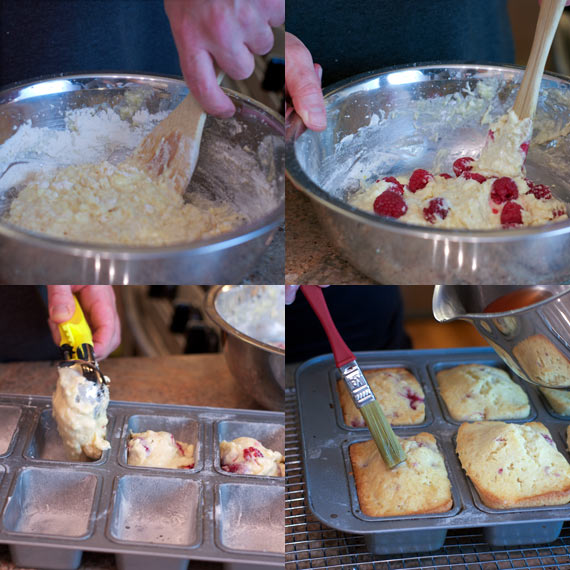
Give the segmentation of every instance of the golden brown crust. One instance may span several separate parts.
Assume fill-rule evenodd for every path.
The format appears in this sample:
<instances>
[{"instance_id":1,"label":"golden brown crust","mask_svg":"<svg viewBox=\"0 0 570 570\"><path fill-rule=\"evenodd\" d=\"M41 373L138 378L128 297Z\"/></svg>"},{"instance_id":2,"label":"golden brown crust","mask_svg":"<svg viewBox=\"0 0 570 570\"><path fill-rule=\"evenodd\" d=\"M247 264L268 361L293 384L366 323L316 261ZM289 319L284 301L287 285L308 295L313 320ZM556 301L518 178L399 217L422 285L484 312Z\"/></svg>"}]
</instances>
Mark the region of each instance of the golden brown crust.
<instances>
[{"instance_id":1,"label":"golden brown crust","mask_svg":"<svg viewBox=\"0 0 570 570\"><path fill-rule=\"evenodd\" d=\"M570 466L562 454L558 452L547 428L541 422L531 422L524 424L513 424L496 421L465 423L460 426L457 436L457 452L463 468L479 494L483 503L490 508L499 509L556 505L568 503L570 499Z\"/></svg>"},{"instance_id":2,"label":"golden brown crust","mask_svg":"<svg viewBox=\"0 0 570 570\"><path fill-rule=\"evenodd\" d=\"M419 382L410 371L404 368L382 368L384 369L366 370L364 374L372 390L379 402L387 418L391 425L412 425L422 423L425 419L425 407L424 403L425 395ZM344 421L346 425L354 427L364 427L365 423L362 416L355 406L344 381L340 380L337 385Z\"/></svg>"},{"instance_id":3,"label":"golden brown crust","mask_svg":"<svg viewBox=\"0 0 570 570\"><path fill-rule=\"evenodd\" d=\"M530 379L544 386L570 386L570 362L566 357L546 336L540 334L531 336L520 342L514 347L513 352L521 367Z\"/></svg>"},{"instance_id":4,"label":"golden brown crust","mask_svg":"<svg viewBox=\"0 0 570 570\"><path fill-rule=\"evenodd\" d=\"M366 515L374 517L399 516L445 512L450 510L453 505L450 483L442 456L437 447L436 440L431 434L424 432L408 438L401 438L402 445L407 456L406 462L390 470L386 466L379 453L373 440L350 445L350 454L361 511Z\"/></svg>"},{"instance_id":5,"label":"golden brown crust","mask_svg":"<svg viewBox=\"0 0 570 570\"><path fill-rule=\"evenodd\" d=\"M520 386L515 383L505 371L498 368L481 364L466 364L442 370L437 373L437 380L440 393L453 419L467 421L503 419L520 419L528 417L530 410L528 396Z\"/></svg>"}]
</instances>

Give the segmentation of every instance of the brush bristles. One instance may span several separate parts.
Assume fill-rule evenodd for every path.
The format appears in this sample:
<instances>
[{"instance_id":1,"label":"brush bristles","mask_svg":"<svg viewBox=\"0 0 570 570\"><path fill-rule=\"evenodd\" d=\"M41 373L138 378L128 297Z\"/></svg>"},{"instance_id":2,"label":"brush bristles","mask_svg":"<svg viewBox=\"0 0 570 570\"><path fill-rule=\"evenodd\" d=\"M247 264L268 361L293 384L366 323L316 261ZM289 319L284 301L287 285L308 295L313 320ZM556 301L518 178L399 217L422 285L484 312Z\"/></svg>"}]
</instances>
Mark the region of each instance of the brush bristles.
<instances>
[{"instance_id":1,"label":"brush bristles","mask_svg":"<svg viewBox=\"0 0 570 570\"><path fill-rule=\"evenodd\" d=\"M363 406L360 410L382 457L388 467L392 468L406 460L406 455L397 437L394 433L382 410L380 404L376 400Z\"/></svg>"}]
</instances>

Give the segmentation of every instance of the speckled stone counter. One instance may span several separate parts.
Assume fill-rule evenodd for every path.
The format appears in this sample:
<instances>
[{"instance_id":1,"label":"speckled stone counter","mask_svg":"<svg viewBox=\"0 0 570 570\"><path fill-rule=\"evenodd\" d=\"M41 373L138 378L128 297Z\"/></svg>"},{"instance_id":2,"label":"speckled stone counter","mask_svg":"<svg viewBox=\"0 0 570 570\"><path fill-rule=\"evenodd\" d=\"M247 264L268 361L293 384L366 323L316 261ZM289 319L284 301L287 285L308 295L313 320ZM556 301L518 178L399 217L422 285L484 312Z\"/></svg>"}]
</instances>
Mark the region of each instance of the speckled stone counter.
<instances>
[{"instance_id":1,"label":"speckled stone counter","mask_svg":"<svg viewBox=\"0 0 570 570\"><path fill-rule=\"evenodd\" d=\"M284 280L285 262L285 232L284 227L279 227L273 238L271 243L266 251L260 259L253 271L243 279L242 284L283 284Z\"/></svg>"},{"instance_id":2,"label":"speckled stone counter","mask_svg":"<svg viewBox=\"0 0 570 570\"><path fill-rule=\"evenodd\" d=\"M218 407L262 409L255 401L247 395L231 375L222 354L207 354L144 358L111 358L101 362L102 371L111 378L111 399L117 400ZM51 395L54 390L57 374L54 362L17 362L0 365L0 394L14 394ZM111 554L84 553L81 570L115 570L115 559ZM0 570L13 570L17 568L10 562L8 547L0 544ZM222 570L223 564L192 561L190 567L194 570Z\"/></svg>"},{"instance_id":3,"label":"speckled stone counter","mask_svg":"<svg viewBox=\"0 0 570 570\"><path fill-rule=\"evenodd\" d=\"M369 284L376 283L350 265L337 251L330 243L316 216L310 200L306 197L291 184L286 182L286 250L285 283L290 284Z\"/></svg>"}]
</instances>

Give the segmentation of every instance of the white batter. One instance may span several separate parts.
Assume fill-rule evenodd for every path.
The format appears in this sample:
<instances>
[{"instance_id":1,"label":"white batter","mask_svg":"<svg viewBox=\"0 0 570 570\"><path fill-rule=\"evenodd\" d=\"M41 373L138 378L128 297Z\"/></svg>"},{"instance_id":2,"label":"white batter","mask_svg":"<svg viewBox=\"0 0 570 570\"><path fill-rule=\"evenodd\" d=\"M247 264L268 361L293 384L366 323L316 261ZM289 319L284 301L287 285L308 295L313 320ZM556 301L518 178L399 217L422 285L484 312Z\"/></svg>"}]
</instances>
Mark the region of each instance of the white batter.
<instances>
[{"instance_id":1,"label":"white batter","mask_svg":"<svg viewBox=\"0 0 570 570\"><path fill-rule=\"evenodd\" d=\"M193 468L195 463L193 454L194 446L186 443L177 441L171 433L163 431L156 432L148 429L147 431L138 433L132 433L128 442L128 459L127 463L134 466L155 467L176 469L179 468Z\"/></svg>"},{"instance_id":2,"label":"white batter","mask_svg":"<svg viewBox=\"0 0 570 570\"><path fill-rule=\"evenodd\" d=\"M285 471L284 458L281 453L265 448L260 442L253 438L245 437L240 437L228 442L223 440L220 444L220 458L222 469L231 473L272 476L285 476Z\"/></svg>"},{"instance_id":3,"label":"white batter","mask_svg":"<svg viewBox=\"0 0 570 570\"><path fill-rule=\"evenodd\" d=\"M59 376L52 400L53 408L52 412L68 458L73 461L84 460L85 456L95 460L100 458L104 450L110 449L110 443L106 441L107 409L109 402L109 391L107 386L87 380L76 370L62 366L59 370Z\"/></svg>"},{"instance_id":4,"label":"white batter","mask_svg":"<svg viewBox=\"0 0 570 570\"><path fill-rule=\"evenodd\" d=\"M479 229L494 229L541 225L554 221L567 219L566 204L553 197L548 187L533 182L525 178L524 167L532 125L530 119L520 121L512 110L491 126L486 144L478 161L465 157L454 161L454 174L434 174L421 169L416 170L408 177L385 177L377 180L369 186L359 190L348 200L353 206L408 223L446 228Z\"/></svg>"}]
</instances>

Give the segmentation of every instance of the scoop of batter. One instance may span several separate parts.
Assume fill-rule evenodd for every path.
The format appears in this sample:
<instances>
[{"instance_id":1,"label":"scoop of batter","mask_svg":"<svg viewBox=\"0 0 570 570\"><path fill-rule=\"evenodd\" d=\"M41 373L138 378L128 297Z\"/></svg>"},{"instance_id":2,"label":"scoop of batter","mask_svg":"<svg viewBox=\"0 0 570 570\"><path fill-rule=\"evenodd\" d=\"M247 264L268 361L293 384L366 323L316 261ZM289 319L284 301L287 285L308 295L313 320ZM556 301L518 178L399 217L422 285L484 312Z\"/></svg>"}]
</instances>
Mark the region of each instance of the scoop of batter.
<instances>
[{"instance_id":1,"label":"scoop of batter","mask_svg":"<svg viewBox=\"0 0 570 570\"><path fill-rule=\"evenodd\" d=\"M220 459L222 469L228 472L233 473L256 475L277 476L284 476L285 472L284 458L281 453L265 448L260 442L253 438L245 437L240 437L230 441L222 441L220 444Z\"/></svg>"},{"instance_id":2,"label":"scoop of batter","mask_svg":"<svg viewBox=\"0 0 570 570\"><path fill-rule=\"evenodd\" d=\"M454 176L447 173L435 174L423 169L414 170L409 177L380 177L372 184L359 190L349 198L349 203L358 208L413 224L455 229L502 229L541 225L568 218L565 203L554 198L548 186L535 183L525 177L524 167L532 125L530 119L520 121L514 112L510 111L491 126L486 143L477 162L471 157L458 158L453 165Z\"/></svg>"},{"instance_id":3,"label":"scoop of batter","mask_svg":"<svg viewBox=\"0 0 570 570\"><path fill-rule=\"evenodd\" d=\"M87 457L95 460L100 458L103 451L110 448L110 443L106 441L107 409L109 402L109 391L106 385L95 383L86 379L75 369L68 367L60 367L56 389L52 399L53 409L52 413L57 425L58 431L62 439L68 459L74 461L83 460Z\"/></svg>"},{"instance_id":4,"label":"scoop of batter","mask_svg":"<svg viewBox=\"0 0 570 570\"><path fill-rule=\"evenodd\" d=\"M132 433L128 442L128 458L127 462L129 465L138 466L168 468L174 469L179 468L185 468L192 469L195 463L193 453L193 445L177 441L171 433L163 431L157 432L148 429L147 431L138 433Z\"/></svg>"}]
</instances>

